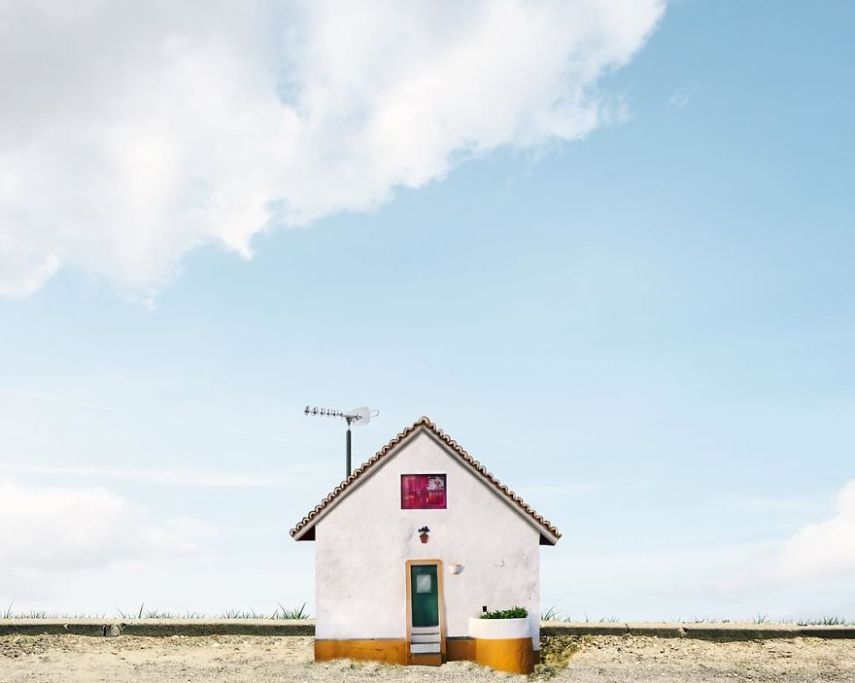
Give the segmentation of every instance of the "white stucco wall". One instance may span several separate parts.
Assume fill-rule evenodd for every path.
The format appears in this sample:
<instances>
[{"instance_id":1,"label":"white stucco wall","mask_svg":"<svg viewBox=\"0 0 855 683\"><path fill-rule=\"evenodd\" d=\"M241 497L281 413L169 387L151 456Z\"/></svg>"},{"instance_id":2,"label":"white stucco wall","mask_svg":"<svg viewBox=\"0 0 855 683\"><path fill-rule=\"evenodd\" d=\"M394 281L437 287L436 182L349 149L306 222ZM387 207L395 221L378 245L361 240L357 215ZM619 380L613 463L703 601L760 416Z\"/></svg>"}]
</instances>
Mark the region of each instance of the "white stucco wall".
<instances>
[{"instance_id":1,"label":"white stucco wall","mask_svg":"<svg viewBox=\"0 0 855 683\"><path fill-rule=\"evenodd\" d=\"M443 587L447 637L468 636L468 617L479 616L483 604L490 610L522 606L528 610L534 647L539 649L539 532L508 504L502 496L484 484L428 434L421 431L344 498L316 526L316 638L323 639L406 638L406 560L439 558L443 563ZM402 510L400 502L400 474L441 473L447 474L447 510ZM431 530L429 543L422 545L416 531L426 524ZM450 573L450 564L461 564L464 570L457 575Z\"/></svg>"}]
</instances>

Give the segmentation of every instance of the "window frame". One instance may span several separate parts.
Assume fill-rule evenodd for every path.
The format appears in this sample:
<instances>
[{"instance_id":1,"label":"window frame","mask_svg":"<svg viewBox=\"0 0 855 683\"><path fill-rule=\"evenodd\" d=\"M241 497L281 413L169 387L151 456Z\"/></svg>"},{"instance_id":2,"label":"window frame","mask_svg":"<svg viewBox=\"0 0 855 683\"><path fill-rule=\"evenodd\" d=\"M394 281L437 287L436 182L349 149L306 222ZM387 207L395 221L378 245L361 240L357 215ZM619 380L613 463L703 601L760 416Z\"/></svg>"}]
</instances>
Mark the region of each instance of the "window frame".
<instances>
[{"instance_id":1,"label":"window frame","mask_svg":"<svg viewBox=\"0 0 855 683\"><path fill-rule=\"evenodd\" d=\"M447 473L443 472L409 472L400 474L399 482L400 498L400 510L416 510L420 511L429 510L444 510L448 509L448 480ZM443 482L443 498L442 505L427 505L427 496L425 496L425 505L415 506L417 507L405 505L405 493L404 482L406 477L419 477L427 480L434 477L440 477Z\"/></svg>"}]
</instances>

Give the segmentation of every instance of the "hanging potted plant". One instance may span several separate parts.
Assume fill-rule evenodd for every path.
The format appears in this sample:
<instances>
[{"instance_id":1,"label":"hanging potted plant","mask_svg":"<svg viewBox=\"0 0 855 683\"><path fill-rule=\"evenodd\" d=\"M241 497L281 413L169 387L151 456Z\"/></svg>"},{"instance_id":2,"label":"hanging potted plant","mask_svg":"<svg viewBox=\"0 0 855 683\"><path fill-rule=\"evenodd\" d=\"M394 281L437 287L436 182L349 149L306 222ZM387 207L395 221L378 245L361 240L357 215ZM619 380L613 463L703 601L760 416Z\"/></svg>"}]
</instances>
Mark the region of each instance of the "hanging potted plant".
<instances>
[{"instance_id":1,"label":"hanging potted plant","mask_svg":"<svg viewBox=\"0 0 855 683\"><path fill-rule=\"evenodd\" d=\"M422 526L418 531L420 540L423 544L428 542L430 529L426 526Z\"/></svg>"}]
</instances>

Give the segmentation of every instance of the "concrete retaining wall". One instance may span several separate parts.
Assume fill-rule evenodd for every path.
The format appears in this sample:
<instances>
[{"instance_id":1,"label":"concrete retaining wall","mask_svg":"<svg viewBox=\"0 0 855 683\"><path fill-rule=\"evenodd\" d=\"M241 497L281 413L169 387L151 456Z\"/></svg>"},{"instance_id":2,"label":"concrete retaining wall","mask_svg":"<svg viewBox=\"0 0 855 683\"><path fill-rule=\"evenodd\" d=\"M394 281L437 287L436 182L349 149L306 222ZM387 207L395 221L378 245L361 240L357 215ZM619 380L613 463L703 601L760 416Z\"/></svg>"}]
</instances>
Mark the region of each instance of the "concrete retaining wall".
<instances>
[{"instance_id":1,"label":"concrete retaining wall","mask_svg":"<svg viewBox=\"0 0 855 683\"><path fill-rule=\"evenodd\" d=\"M110 636L127 635L164 637L176 635L187 636L232 635L287 636L314 636L314 622L310 620L242 619L223 620L205 619L149 619L115 620L80 619L61 620L53 619L0 619L0 635L14 635L67 634L91 636Z\"/></svg>"},{"instance_id":2,"label":"concrete retaining wall","mask_svg":"<svg viewBox=\"0 0 855 683\"><path fill-rule=\"evenodd\" d=\"M691 638L724 641L806 637L825 638L855 638L855 626L808 626L765 624L710 623L692 624L659 623L585 623L541 622L541 635L618 635L653 636L663 638Z\"/></svg>"},{"instance_id":3,"label":"concrete retaining wall","mask_svg":"<svg viewBox=\"0 0 855 683\"><path fill-rule=\"evenodd\" d=\"M102 620L96 619L0 619L0 635L48 635L67 634L104 637L126 635L163 637L176 635L187 636L231 635L287 636L314 636L314 622L310 620L284 620L262 619L253 620L171 619ZM541 622L541 635L548 636L561 635L594 636L601 635L620 636L624 635L651 636L663 638L694 638L708 640L746 640L802 637L855 639L855 626L807 626L760 624L685 624L663 623L585 623Z\"/></svg>"}]
</instances>

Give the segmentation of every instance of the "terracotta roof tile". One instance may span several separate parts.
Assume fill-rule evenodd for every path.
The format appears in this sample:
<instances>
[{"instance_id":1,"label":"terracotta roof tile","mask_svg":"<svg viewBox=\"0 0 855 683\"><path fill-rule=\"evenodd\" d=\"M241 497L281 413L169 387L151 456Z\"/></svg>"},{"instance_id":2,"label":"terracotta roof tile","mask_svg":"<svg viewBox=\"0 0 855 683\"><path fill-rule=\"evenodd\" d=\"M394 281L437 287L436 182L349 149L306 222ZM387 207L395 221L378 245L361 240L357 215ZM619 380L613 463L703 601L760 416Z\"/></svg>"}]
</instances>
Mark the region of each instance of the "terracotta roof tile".
<instances>
[{"instance_id":1,"label":"terracotta roof tile","mask_svg":"<svg viewBox=\"0 0 855 683\"><path fill-rule=\"evenodd\" d=\"M377 453L359 467L345 480L338 485L290 531L290 536L295 537L308 527L313 525L314 520L329 506L346 492L350 486L383 459L400 444L420 428L428 430L455 453L465 463L480 474L493 487L516 505L522 513L526 515L556 540L562 536L557 528L533 509L519 496L499 481L478 461L473 458L453 439L446 434L427 417L422 417L402 431L381 448Z\"/></svg>"}]
</instances>

